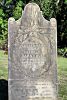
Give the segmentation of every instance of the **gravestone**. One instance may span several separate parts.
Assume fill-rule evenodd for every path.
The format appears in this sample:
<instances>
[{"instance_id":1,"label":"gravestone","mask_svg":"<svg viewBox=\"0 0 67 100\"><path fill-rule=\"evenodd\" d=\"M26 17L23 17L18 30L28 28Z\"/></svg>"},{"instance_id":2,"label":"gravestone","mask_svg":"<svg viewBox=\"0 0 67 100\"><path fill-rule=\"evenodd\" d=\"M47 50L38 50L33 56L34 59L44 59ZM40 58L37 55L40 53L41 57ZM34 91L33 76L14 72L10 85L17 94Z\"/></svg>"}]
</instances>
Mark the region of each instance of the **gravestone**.
<instances>
[{"instance_id":1,"label":"gravestone","mask_svg":"<svg viewBox=\"0 0 67 100\"><path fill-rule=\"evenodd\" d=\"M14 18L9 18L8 23L8 49L9 59L8 57L9 63L9 80L8 84L9 90L9 100L57 100L57 66L56 62L57 54L57 28L56 19L52 18L48 22L43 16L38 5L34 3L30 3L26 5L22 15L20 19L16 21L15 20Z\"/></svg>"}]
</instances>

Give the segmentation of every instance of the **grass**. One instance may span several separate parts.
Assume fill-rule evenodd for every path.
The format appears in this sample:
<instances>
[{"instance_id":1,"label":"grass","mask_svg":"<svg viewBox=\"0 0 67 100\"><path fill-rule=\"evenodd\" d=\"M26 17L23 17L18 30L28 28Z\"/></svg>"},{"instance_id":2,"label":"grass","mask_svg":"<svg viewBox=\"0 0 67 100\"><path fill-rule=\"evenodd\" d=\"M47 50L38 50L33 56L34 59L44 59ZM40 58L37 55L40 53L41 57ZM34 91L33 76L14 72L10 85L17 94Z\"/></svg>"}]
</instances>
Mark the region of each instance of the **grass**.
<instances>
[{"instance_id":1,"label":"grass","mask_svg":"<svg viewBox=\"0 0 67 100\"><path fill-rule=\"evenodd\" d=\"M59 57L58 58L58 81L59 85L58 86L59 90L59 94L60 100L67 100L67 58Z\"/></svg>"},{"instance_id":2,"label":"grass","mask_svg":"<svg viewBox=\"0 0 67 100\"><path fill-rule=\"evenodd\" d=\"M59 87L58 91L59 89L58 95L59 93L59 100L67 100L67 58L60 57L59 56L57 60L59 61L57 61L58 65L58 84L59 82L58 89ZM4 55L4 51L0 50L0 79L6 79L7 81L8 77L8 55Z\"/></svg>"},{"instance_id":3,"label":"grass","mask_svg":"<svg viewBox=\"0 0 67 100\"><path fill-rule=\"evenodd\" d=\"M0 79L8 79L8 55L4 54L4 51L0 50Z\"/></svg>"}]
</instances>

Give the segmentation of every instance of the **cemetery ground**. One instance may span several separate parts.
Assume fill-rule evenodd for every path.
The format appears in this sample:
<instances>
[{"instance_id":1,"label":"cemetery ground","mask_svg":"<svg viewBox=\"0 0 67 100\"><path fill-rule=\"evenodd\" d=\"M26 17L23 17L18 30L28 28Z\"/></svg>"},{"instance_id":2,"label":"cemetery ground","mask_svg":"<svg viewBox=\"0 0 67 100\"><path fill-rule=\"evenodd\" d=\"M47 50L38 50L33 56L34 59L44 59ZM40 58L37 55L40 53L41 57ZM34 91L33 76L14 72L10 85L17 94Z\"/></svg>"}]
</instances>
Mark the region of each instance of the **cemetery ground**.
<instances>
[{"instance_id":1,"label":"cemetery ground","mask_svg":"<svg viewBox=\"0 0 67 100\"><path fill-rule=\"evenodd\" d=\"M67 100L67 58L64 58L60 56L59 55L57 59L58 69L58 82L59 86L58 84L59 92L59 100ZM8 55L5 54L4 51L0 50L0 100L7 100L7 97L8 93L7 95L8 88L6 79L7 81L8 78Z\"/></svg>"}]
</instances>

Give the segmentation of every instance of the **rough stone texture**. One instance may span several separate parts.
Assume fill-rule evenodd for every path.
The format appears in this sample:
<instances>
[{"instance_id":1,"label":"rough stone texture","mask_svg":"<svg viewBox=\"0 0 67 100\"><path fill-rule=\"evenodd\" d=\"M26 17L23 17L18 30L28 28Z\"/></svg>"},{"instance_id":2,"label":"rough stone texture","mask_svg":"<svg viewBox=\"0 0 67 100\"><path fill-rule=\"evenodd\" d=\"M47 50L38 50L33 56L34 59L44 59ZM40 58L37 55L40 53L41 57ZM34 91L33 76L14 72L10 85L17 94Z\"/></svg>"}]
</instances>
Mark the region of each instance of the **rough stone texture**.
<instances>
[{"instance_id":1,"label":"rough stone texture","mask_svg":"<svg viewBox=\"0 0 67 100\"><path fill-rule=\"evenodd\" d=\"M56 63L57 53L57 28L56 19L52 18L48 22L43 16L38 5L34 3L30 3L26 5L23 14L23 16L17 21L16 22L14 18L9 18L8 23L8 34L9 32L8 41L9 61L9 100L57 100L57 67Z\"/></svg>"}]
</instances>

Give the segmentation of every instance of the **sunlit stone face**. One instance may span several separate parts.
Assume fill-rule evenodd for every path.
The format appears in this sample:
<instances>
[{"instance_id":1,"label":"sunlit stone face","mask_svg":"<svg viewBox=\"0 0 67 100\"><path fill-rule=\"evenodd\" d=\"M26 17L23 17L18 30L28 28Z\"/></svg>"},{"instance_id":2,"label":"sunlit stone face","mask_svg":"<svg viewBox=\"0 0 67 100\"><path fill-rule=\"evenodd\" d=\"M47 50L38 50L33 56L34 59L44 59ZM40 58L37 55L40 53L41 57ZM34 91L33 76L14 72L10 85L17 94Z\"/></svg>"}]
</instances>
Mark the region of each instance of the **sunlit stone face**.
<instances>
[{"instance_id":1,"label":"sunlit stone face","mask_svg":"<svg viewBox=\"0 0 67 100\"><path fill-rule=\"evenodd\" d=\"M9 70L9 78L8 82L9 90L9 100L57 100L57 76L56 59L56 47L57 43L56 39L57 35L56 27L56 19L53 18L52 17L50 21L47 21L43 16L38 5L34 3L31 3L27 4L21 17L18 21L16 21L12 18L9 19L8 24L8 33L9 31L8 42L9 46L8 48Z\"/></svg>"}]
</instances>

